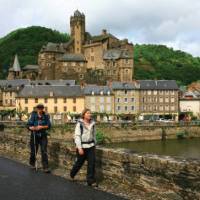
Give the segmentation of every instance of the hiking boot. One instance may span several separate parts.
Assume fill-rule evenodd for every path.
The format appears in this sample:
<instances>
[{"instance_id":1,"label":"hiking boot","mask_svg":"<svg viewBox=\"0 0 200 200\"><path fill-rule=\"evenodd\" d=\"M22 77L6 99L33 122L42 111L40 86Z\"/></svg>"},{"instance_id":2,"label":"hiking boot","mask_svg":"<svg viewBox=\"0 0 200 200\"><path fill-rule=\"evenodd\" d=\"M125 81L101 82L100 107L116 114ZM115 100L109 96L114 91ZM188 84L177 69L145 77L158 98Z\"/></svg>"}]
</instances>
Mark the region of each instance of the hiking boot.
<instances>
[{"instance_id":1,"label":"hiking boot","mask_svg":"<svg viewBox=\"0 0 200 200\"><path fill-rule=\"evenodd\" d=\"M51 173L51 170L48 168L44 168L43 171L45 173Z\"/></svg>"}]
</instances>

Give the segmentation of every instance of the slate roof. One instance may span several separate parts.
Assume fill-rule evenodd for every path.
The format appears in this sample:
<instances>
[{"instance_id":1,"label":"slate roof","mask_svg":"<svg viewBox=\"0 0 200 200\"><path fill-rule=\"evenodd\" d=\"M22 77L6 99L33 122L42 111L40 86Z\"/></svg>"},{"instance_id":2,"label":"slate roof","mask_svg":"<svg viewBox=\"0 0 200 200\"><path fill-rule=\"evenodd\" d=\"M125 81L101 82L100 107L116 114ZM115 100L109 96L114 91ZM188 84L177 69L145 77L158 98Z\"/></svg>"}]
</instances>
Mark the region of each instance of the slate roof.
<instances>
[{"instance_id":1,"label":"slate roof","mask_svg":"<svg viewBox=\"0 0 200 200\"><path fill-rule=\"evenodd\" d=\"M36 81L31 81L30 84L33 85L62 85L60 86L64 85L62 86L69 85L75 85L75 80L34 80Z\"/></svg>"},{"instance_id":2,"label":"slate roof","mask_svg":"<svg viewBox=\"0 0 200 200\"><path fill-rule=\"evenodd\" d=\"M78 10L77 9L74 13L74 16L79 17L84 16L84 13L82 13Z\"/></svg>"},{"instance_id":3,"label":"slate roof","mask_svg":"<svg viewBox=\"0 0 200 200\"><path fill-rule=\"evenodd\" d=\"M91 39L93 42L99 42L107 39L111 37L111 38L118 39L116 37L109 33L108 34L102 35L100 35L92 36Z\"/></svg>"},{"instance_id":4,"label":"slate roof","mask_svg":"<svg viewBox=\"0 0 200 200\"><path fill-rule=\"evenodd\" d=\"M112 83L111 81L110 87L114 90L128 90L139 89L140 87L140 85L134 82L125 82L113 81ZM108 81L107 84L109 84Z\"/></svg>"},{"instance_id":5,"label":"slate roof","mask_svg":"<svg viewBox=\"0 0 200 200\"><path fill-rule=\"evenodd\" d=\"M26 98L31 97L36 98L41 97L45 98L46 97L51 97L51 92L53 95L53 97L78 97L83 96L83 91L82 91L80 86L76 85L77 86L68 86L48 85L38 85L36 86L26 85L19 93L17 97L24 97Z\"/></svg>"},{"instance_id":6,"label":"slate roof","mask_svg":"<svg viewBox=\"0 0 200 200\"><path fill-rule=\"evenodd\" d=\"M69 61L82 62L86 62L86 60L84 56L85 55L79 54L65 54L57 60L62 61Z\"/></svg>"},{"instance_id":7,"label":"slate roof","mask_svg":"<svg viewBox=\"0 0 200 200\"><path fill-rule=\"evenodd\" d=\"M30 83L31 82L27 79L17 79L13 80L0 80L0 85L1 89L3 87L14 87L26 85Z\"/></svg>"},{"instance_id":8,"label":"slate roof","mask_svg":"<svg viewBox=\"0 0 200 200\"><path fill-rule=\"evenodd\" d=\"M48 45L44 45L41 50L43 52L51 52L64 53L65 52L63 43L57 44L59 43L53 43L49 42L49 43L46 44Z\"/></svg>"},{"instance_id":9,"label":"slate roof","mask_svg":"<svg viewBox=\"0 0 200 200\"><path fill-rule=\"evenodd\" d=\"M108 60L114 60L122 58L127 59L125 58L131 59L129 58L133 58L133 54L132 56L129 51L120 49L112 49L105 51L103 55L103 59Z\"/></svg>"},{"instance_id":10,"label":"slate roof","mask_svg":"<svg viewBox=\"0 0 200 200\"><path fill-rule=\"evenodd\" d=\"M17 53L15 56L13 66L8 70L11 71L20 72L21 70L21 69L18 58Z\"/></svg>"},{"instance_id":11,"label":"slate roof","mask_svg":"<svg viewBox=\"0 0 200 200\"><path fill-rule=\"evenodd\" d=\"M39 66L37 65L27 65L22 69L25 71L29 70L38 71L39 70Z\"/></svg>"},{"instance_id":12,"label":"slate roof","mask_svg":"<svg viewBox=\"0 0 200 200\"><path fill-rule=\"evenodd\" d=\"M175 80L139 80L140 88L142 90L152 90L156 89L161 90L177 90L179 89L177 84Z\"/></svg>"},{"instance_id":13,"label":"slate roof","mask_svg":"<svg viewBox=\"0 0 200 200\"><path fill-rule=\"evenodd\" d=\"M83 91L85 95L105 95L112 94L112 90L107 86L90 85L89 85L88 85L84 87Z\"/></svg>"}]
</instances>

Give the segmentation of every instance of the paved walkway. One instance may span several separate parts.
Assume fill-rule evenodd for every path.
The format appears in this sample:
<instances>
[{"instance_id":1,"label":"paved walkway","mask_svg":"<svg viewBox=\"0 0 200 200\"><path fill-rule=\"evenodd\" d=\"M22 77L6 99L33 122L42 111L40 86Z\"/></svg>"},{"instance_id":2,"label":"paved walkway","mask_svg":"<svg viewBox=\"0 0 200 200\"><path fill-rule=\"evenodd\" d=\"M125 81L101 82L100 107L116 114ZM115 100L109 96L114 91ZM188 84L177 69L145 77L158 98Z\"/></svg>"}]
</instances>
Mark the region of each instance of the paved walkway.
<instances>
[{"instance_id":1,"label":"paved walkway","mask_svg":"<svg viewBox=\"0 0 200 200\"><path fill-rule=\"evenodd\" d=\"M68 181L66 179L48 174L45 174L41 172L35 172L27 167L19 163L0 157L0 199L3 200L122 200L122 198L117 197L113 195L100 191L96 190L93 188L82 185Z\"/></svg>"}]
</instances>

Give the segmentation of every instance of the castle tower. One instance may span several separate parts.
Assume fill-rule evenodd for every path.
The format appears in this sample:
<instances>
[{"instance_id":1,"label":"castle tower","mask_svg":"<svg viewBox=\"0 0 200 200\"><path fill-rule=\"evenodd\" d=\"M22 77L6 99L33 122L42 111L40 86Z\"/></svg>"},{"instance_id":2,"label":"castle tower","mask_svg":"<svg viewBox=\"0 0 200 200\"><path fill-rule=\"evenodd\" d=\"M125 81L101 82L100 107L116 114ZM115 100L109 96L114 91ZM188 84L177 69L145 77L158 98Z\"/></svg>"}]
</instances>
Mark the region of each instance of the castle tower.
<instances>
[{"instance_id":1,"label":"castle tower","mask_svg":"<svg viewBox=\"0 0 200 200\"><path fill-rule=\"evenodd\" d=\"M74 13L74 15L70 17L70 24L71 32L71 36L74 40L74 53L81 54L79 53L83 53L82 48L82 46L85 40L85 15L79 11L77 9Z\"/></svg>"}]
</instances>

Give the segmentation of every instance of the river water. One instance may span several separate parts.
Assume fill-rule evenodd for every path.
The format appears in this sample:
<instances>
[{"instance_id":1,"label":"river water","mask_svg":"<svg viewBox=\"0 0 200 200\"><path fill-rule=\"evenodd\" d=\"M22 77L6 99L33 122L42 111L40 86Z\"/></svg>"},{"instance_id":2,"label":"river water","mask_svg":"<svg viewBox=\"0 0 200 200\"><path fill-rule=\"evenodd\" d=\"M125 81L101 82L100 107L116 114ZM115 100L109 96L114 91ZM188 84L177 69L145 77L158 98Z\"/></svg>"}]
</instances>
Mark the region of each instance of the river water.
<instances>
[{"instance_id":1,"label":"river water","mask_svg":"<svg viewBox=\"0 0 200 200\"><path fill-rule=\"evenodd\" d=\"M157 154L161 155L176 156L180 156L186 158L195 158L200 159L200 138L195 138L191 139L177 139L161 141L145 141L129 142L121 143L109 144L105 145L108 147L117 148L123 148L132 150L135 152L139 152Z\"/></svg>"}]
</instances>

